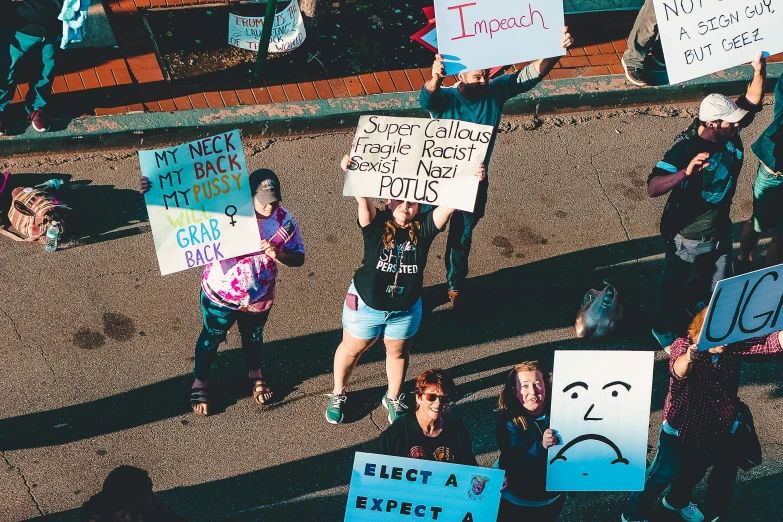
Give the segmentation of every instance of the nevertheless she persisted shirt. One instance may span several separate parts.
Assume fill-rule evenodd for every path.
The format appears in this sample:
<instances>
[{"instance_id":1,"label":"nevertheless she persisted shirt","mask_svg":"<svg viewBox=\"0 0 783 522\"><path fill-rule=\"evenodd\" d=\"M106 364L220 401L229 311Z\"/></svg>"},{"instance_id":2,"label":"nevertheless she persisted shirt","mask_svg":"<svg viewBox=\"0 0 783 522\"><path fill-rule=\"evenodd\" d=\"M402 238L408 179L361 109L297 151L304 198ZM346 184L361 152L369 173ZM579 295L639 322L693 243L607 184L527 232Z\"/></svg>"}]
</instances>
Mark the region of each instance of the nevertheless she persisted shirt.
<instances>
[{"instance_id":1,"label":"nevertheless she persisted shirt","mask_svg":"<svg viewBox=\"0 0 783 522\"><path fill-rule=\"evenodd\" d=\"M383 241L387 221L393 221L392 211L388 210L378 210L374 219L366 227L361 227L364 241L364 253L363 264L354 275L354 285L362 300L373 309L384 311L402 311L410 308L420 299L423 283L423 272L426 265L429 248L436 235L441 231L435 226L431 211L418 214L413 220L420 224L416 246L411 243L408 228L398 227L391 248L385 248ZM395 283L395 276L397 289L391 289Z\"/></svg>"}]
</instances>

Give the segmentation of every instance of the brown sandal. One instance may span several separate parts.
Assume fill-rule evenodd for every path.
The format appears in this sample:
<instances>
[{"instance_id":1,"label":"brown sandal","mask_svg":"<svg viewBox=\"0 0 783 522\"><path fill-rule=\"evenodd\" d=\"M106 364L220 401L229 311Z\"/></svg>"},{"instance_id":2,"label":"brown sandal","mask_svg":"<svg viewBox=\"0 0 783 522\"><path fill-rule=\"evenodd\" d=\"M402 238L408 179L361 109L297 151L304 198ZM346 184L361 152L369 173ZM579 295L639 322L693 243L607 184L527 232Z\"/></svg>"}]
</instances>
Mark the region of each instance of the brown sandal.
<instances>
[{"instance_id":1,"label":"brown sandal","mask_svg":"<svg viewBox=\"0 0 783 522\"><path fill-rule=\"evenodd\" d=\"M193 413L199 416L208 416L208 413L202 413L196 410L196 406L203 404L208 406L207 390L206 387L192 387L191 390L191 396L190 400L191 406Z\"/></svg>"},{"instance_id":2,"label":"brown sandal","mask_svg":"<svg viewBox=\"0 0 783 522\"><path fill-rule=\"evenodd\" d=\"M258 378L249 378L251 385L253 399L256 404L262 406L268 404L274 396L272 389L263 377ZM269 395L265 400L264 395Z\"/></svg>"}]
</instances>

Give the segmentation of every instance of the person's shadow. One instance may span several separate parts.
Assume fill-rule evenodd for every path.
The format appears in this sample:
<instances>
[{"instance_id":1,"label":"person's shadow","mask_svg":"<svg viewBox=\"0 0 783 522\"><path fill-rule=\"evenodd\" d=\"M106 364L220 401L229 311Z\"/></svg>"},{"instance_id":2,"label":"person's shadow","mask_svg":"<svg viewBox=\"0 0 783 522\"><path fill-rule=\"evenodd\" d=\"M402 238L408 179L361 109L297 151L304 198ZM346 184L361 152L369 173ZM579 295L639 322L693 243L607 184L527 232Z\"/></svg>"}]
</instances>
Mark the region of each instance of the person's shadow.
<instances>
[{"instance_id":1,"label":"person's shadow","mask_svg":"<svg viewBox=\"0 0 783 522\"><path fill-rule=\"evenodd\" d=\"M67 216L61 248L72 248L115 239L136 235L149 230L143 196L135 190L117 188L112 185L102 185L92 184L92 180L82 180L71 182L71 175L56 173L12 173L6 187L0 195L0 224L8 226L8 213L12 200L12 191L18 187L33 187L52 179L58 179L64 182L59 190L49 189L50 193L72 209Z\"/></svg>"}]
</instances>

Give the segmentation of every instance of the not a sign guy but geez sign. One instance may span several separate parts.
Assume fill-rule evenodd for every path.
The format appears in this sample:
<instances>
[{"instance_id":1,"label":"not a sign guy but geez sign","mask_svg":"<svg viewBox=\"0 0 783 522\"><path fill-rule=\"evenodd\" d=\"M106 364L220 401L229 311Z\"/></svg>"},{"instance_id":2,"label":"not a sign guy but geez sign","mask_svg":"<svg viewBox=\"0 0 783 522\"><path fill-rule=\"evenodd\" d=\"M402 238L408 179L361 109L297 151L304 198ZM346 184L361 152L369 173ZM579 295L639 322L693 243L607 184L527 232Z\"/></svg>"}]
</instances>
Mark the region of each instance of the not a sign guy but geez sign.
<instances>
[{"instance_id":1,"label":"not a sign guy but geez sign","mask_svg":"<svg viewBox=\"0 0 783 522\"><path fill-rule=\"evenodd\" d=\"M670 83L674 84L709 74L752 61L759 51L775 54L783 50L783 0L653 0Z\"/></svg>"},{"instance_id":2,"label":"not a sign guy but geez sign","mask_svg":"<svg viewBox=\"0 0 783 522\"><path fill-rule=\"evenodd\" d=\"M484 69L548 57L565 55L565 51L561 46L564 15L563 2L558 0L435 0L438 49L443 56L447 75L466 71Z\"/></svg>"},{"instance_id":3,"label":"not a sign guy but geez sign","mask_svg":"<svg viewBox=\"0 0 783 522\"><path fill-rule=\"evenodd\" d=\"M455 120L389 117L372 115L360 117L350 154L354 163L346 176L343 195L395 199L460 209L469 212L473 211L479 180L474 175L485 158L493 127Z\"/></svg>"},{"instance_id":4,"label":"not a sign guy but geez sign","mask_svg":"<svg viewBox=\"0 0 783 522\"><path fill-rule=\"evenodd\" d=\"M700 351L754 337L766 335L783 329L783 320L781 320L781 310L783 306L783 264L722 280L717 284L712 297L697 345Z\"/></svg>"},{"instance_id":5,"label":"not a sign guy but geez sign","mask_svg":"<svg viewBox=\"0 0 783 522\"><path fill-rule=\"evenodd\" d=\"M260 235L250 192L244 155L239 130L229 132L166 149L139 151L141 173L151 181L152 189L144 195L161 272L164 275L224 259L228 259L258 251Z\"/></svg>"},{"instance_id":6,"label":"not a sign guy but geez sign","mask_svg":"<svg viewBox=\"0 0 783 522\"><path fill-rule=\"evenodd\" d=\"M502 470L407 458L395 457L358 452L355 456L344 522L377 522L423 520L443 522L496 522L504 474Z\"/></svg>"},{"instance_id":7,"label":"not a sign guy but geez sign","mask_svg":"<svg viewBox=\"0 0 783 522\"><path fill-rule=\"evenodd\" d=\"M268 51L272 53L286 52L298 48L304 41L306 37L306 32L299 6L298 0L292 0L288 7L275 15ZM229 17L229 44L236 47L254 51L258 50L259 44L264 22L264 17L243 17L230 12Z\"/></svg>"}]
</instances>

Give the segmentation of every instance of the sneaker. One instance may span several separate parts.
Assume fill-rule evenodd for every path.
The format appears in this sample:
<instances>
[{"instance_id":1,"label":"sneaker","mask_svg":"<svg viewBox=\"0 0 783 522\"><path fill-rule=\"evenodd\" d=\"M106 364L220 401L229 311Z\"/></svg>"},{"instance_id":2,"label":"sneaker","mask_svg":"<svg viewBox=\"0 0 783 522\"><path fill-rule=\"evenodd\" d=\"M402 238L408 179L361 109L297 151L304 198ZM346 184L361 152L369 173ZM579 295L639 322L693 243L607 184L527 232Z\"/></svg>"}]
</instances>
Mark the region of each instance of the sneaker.
<instances>
[{"instance_id":1,"label":"sneaker","mask_svg":"<svg viewBox=\"0 0 783 522\"><path fill-rule=\"evenodd\" d=\"M751 267L752 261L749 259L742 259L742 260L737 257L733 263L733 270L734 276L742 275L751 271Z\"/></svg>"},{"instance_id":2,"label":"sneaker","mask_svg":"<svg viewBox=\"0 0 783 522\"><path fill-rule=\"evenodd\" d=\"M50 124L48 116L41 110L34 110L30 112L28 117L32 122L32 127L38 132L45 132L49 130Z\"/></svg>"},{"instance_id":3,"label":"sneaker","mask_svg":"<svg viewBox=\"0 0 783 522\"><path fill-rule=\"evenodd\" d=\"M344 419L344 415L342 411L342 406L348 398L344 395L325 394L325 396L329 398L329 401L325 413L325 417L328 423L337 424L342 423Z\"/></svg>"},{"instance_id":4,"label":"sneaker","mask_svg":"<svg viewBox=\"0 0 783 522\"><path fill-rule=\"evenodd\" d=\"M648 86L644 78L644 69L640 67L628 67L623 57L621 60L621 63L624 69L627 80L631 83L638 86Z\"/></svg>"},{"instance_id":5,"label":"sneaker","mask_svg":"<svg viewBox=\"0 0 783 522\"><path fill-rule=\"evenodd\" d=\"M658 333L655 329L652 329L652 334L657 341L661 346L667 354L670 354L670 348L673 343L677 338L676 334L673 332Z\"/></svg>"},{"instance_id":6,"label":"sneaker","mask_svg":"<svg viewBox=\"0 0 783 522\"><path fill-rule=\"evenodd\" d=\"M650 51L650 56L654 63L661 67L666 67L665 57L663 52L662 45L658 44L652 47L654 48Z\"/></svg>"},{"instance_id":7,"label":"sneaker","mask_svg":"<svg viewBox=\"0 0 783 522\"><path fill-rule=\"evenodd\" d=\"M662 501L663 506L668 510L678 512L683 520L691 522L701 522L704 520L704 516L694 503L689 503L686 507L679 509L672 506L668 503L665 496Z\"/></svg>"},{"instance_id":8,"label":"sneaker","mask_svg":"<svg viewBox=\"0 0 783 522\"><path fill-rule=\"evenodd\" d=\"M630 520L626 518L622 513L621 516L621 521L624 522L649 522L648 519L634 520Z\"/></svg>"},{"instance_id":9,"label":"sneaker","mask_svg":"<svg viewBox=\"0 0 783 522\"><path fill-rule=\"evenodd\" d=\"M407 412L408 406L402 402L404 398L404 393L402 393L395 399L390 399L386 393L382 399L381 405L388 410L388 419L390 425L398 418L406 414Z\"/></svg>"}]
</instances>

